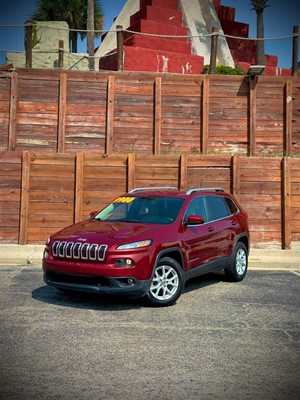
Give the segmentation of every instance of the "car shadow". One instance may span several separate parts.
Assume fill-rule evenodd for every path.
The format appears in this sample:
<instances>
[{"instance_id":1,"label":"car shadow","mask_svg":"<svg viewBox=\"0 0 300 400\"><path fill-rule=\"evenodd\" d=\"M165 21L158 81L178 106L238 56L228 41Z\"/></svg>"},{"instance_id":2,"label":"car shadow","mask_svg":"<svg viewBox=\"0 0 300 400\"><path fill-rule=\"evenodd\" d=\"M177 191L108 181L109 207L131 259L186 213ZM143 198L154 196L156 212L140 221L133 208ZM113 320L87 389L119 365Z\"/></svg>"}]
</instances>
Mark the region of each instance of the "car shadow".
<instances>
[{"instance_id":1,"label":"car shadow","mask_svg":"<svg viewBox=\"0 0 300 400\"><path fill-rule=\"evenodd\" d=\"M108 295L79 292L66 292L58 290L50 286L44 285L32 291L32 297L34 300L63 307L67 307L93 310L120 311L144 308L149 306L144 299L132 298L126 296ZM203 288L226 280L225 274L219 273L212 273L193 278L186 282L183 294Z\"/></svg>"},{"instance_id":2,"label":"car shadow","mask_svg":"<svg viewBox=\"0 0 300 400\"><path fill-rule=\"evenodd\" d=\"M38 301L63 307L67 307L92 310L121 311L135 309L140 309L142 306L140 299L131 299L125 296L99 295L91 293L78 292L67 292L61 291L49 286L45 285L32 291L32 298Z\"/></svg>"},{"instance_id":3,"label":"car shadow","mask_svg":"<svg viewBox=\"0 0 300 400\"><path fill-rule=\"evenodd\" d=\"M182 294L186 293L203 288L208 286L217 284L221 282L228 282L228 280L224 273L225 272L216 272L212 273L209 273L204 275L198 276L189 280L185 283L185 288Z\"/></svg>"}]
</instances>

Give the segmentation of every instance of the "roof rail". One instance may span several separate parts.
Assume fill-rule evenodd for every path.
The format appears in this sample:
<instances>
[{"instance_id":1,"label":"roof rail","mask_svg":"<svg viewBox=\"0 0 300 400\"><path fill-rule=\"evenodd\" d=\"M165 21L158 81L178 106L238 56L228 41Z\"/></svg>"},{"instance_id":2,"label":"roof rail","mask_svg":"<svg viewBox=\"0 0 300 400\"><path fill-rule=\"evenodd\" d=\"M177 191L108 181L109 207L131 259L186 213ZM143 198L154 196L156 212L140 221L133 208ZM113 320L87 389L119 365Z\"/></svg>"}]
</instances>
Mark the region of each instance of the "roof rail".
<instances>
[{"instance_id":1,"label":"roof rail","mask_svg":"<svg viewBox=\"0 0 300 400\"><path fill-rule=\"evenodd\" d=\"M178 188L174 186L175 187L169 186L163 186L159 187L147 187L139 188L135 188L128 192L128 193L132 193L140 191L155 190L178 190Z\"/></svg>"},{"instance_id":2,"label":"roof rail","mask_svg":"<svg viewBox=\"0 0 300 400\"><path fill-rule=\"evenodd\" d=\"M195 192L200 191L211 191L220 192L224 192L224 189L220 188L213 188L209 187L211 188L193 188L186 191L186 194L189 195Z\"/></svg>"}]
</instances>

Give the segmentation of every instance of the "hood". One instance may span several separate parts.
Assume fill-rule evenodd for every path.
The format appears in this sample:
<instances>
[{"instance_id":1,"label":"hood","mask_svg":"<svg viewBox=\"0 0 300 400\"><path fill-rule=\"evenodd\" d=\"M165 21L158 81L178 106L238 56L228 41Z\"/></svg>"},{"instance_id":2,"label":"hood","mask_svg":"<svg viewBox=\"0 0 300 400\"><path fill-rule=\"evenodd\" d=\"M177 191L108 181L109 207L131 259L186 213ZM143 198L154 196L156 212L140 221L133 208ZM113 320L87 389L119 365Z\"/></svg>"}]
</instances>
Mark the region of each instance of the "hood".
<instances>
[{"instance_id":1,"label":"hood","mask_svg":"<svg viewBox=\"0 0 300 400\"><path fill-rule=\"evenodd\" d=\"M104 240L109 241L118 240L116 241L124 240L135 241L138 236L138 240L142 240L146 237L149 238L149 234L163 227L163 225L157 226L139 223L121 222L113 222L92 220L88 220L70 226L60 231L51 237L54 239L63 240L90 241L95 243L99 242L103 243Z\"/></svg>"}]
</instances>

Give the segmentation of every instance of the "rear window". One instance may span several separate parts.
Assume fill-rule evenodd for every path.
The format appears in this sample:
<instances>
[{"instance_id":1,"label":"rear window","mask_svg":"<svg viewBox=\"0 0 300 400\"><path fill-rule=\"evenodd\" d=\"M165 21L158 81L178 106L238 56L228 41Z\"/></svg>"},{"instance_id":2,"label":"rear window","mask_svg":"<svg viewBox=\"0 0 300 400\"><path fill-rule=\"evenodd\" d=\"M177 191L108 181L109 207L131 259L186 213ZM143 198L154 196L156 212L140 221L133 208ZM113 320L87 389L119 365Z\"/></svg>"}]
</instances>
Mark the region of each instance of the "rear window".
<instances>
[{"instance_id":1,"label":"rear window","mask_svg":"<svg viewBox=\"0 0 300 400\"><path fill-rule=\"evenodd\" d=\"M229 198L225 198L225 200L229 209L232 214L236 214L239 210L236 204Z\"/></svg>"}]
</instances>

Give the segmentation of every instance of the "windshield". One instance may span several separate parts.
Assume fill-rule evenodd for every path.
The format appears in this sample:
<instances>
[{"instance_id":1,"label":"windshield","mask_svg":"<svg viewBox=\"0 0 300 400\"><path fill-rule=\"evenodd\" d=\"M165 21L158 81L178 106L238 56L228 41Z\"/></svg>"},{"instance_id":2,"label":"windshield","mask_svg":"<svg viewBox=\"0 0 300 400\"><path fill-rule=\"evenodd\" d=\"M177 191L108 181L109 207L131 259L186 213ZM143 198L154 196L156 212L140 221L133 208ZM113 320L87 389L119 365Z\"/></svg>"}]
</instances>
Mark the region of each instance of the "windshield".
<instances>
[{"instance_id":1,"label":"windshield","mask_svg":"<svg viewBox=\"0 0 300 400\"><path fill-rule=\"evenodd\" d=\"M145 196L137 197L127 196L129 197L119 197L112 203L94 217L95 219L105 221L135 222L161 224L170 224L176 219L183 204L184 199L177 198Z\"/></svg>"}]
</instances>

